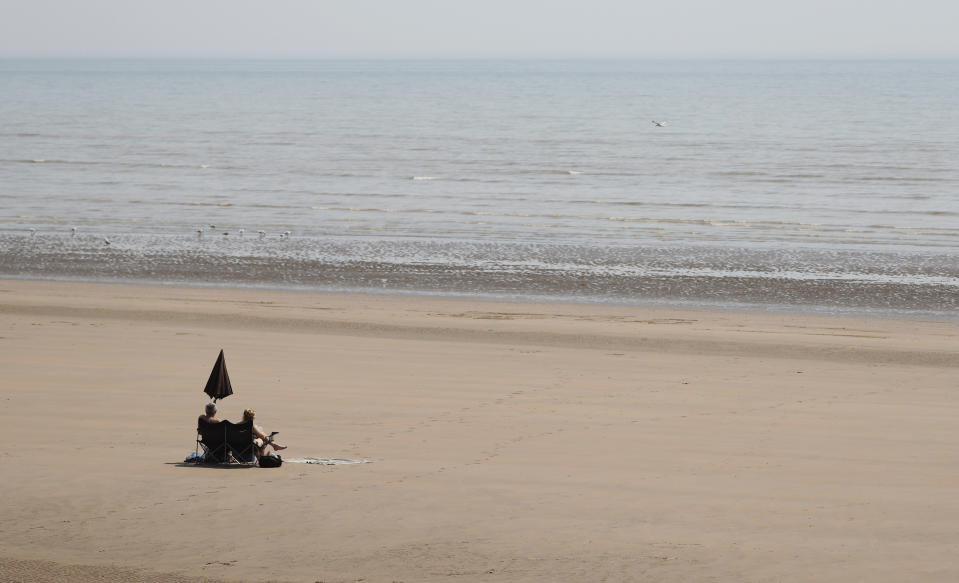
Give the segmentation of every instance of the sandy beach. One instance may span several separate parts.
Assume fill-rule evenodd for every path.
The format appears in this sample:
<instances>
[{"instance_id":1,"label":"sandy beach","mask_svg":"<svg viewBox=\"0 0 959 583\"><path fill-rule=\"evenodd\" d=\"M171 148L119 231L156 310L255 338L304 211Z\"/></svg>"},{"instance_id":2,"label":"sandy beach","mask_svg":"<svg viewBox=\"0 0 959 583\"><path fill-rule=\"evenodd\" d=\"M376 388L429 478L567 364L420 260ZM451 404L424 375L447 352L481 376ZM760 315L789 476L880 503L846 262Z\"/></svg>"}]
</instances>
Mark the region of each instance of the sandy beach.
<instances>
[{"instance_id":1,"label":"sandy beach","mask_svg":"<svg viewBox=\"0 0 959 583\"><path fill-rule=\"evenodd\" d=\"M514 304L422 297L0 280L0 418L7 440L0 454L0 581L225 581L340 582L505 581L953 582L959 579L959 441L956 430L959 324L566 304ZM290 447L283 456L368 460L356 465L286 464L280 469L193 466L181 462L195 447L195 421L207 400L201 389L222 347L236 394L220 403L221 416L237 421L247 406Z\"/></svg>"}]
</instances>

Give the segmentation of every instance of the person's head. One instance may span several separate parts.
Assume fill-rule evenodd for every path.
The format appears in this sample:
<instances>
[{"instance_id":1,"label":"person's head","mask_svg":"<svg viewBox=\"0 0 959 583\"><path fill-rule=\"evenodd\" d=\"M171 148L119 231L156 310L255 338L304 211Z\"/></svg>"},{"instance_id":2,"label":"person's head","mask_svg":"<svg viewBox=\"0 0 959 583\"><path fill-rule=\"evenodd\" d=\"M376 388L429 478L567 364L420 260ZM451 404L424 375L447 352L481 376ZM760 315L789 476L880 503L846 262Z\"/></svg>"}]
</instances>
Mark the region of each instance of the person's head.
<instances>
[{"instance_id":1,"label":"person's head","mask_svg":"<svg viewBox=\"0 0 959 583\"><path fill-rule=\"evenodd\" d=\"M243 421L246 422L253 421L255 417L255 410L251 409L245 409L243 415Z\"/></svg>"},{"instance_id":2,"label":"person's head","mask_svg":"<svg viewBox=\"0 0 959 583\"><path fill-rule=\"evenodd\" d=\"M205 412L207 416L211 416L211 417L215 415L217 411L215 404L211 403L210 403L205 406Z\"/></svg>"}]
</instances>

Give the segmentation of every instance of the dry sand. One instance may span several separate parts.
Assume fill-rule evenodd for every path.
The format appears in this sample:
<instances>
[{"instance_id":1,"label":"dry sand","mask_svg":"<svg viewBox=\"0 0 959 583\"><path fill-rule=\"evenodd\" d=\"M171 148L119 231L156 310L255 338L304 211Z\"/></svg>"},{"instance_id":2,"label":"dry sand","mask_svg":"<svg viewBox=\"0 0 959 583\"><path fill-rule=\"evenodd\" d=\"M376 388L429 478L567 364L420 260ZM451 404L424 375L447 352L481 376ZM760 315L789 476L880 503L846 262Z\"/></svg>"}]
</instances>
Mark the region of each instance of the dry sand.
<instances>
[{"instance_id":1,"label":"dry sand","mask_svg":"<svg viewBox=\"0 0 959 583\"><path fill-rule=\"evenodd\" d=\"M0 454L0 581L197 581L202 577L232 581L533 581L927 582L959 580L959 405L959 324L550 304L510 304L426 298L16 281L0 281L0 417L6 444ZM345 466L285 464L281 469L193 467L180 462L194 447L194 422L206 401L201 389L222 346L236 394L220 403L223 416L236 420L244 407L254 407L267 430L280 430L289 456L367 459L373 463Z\"/></svg>"}]
</instances>

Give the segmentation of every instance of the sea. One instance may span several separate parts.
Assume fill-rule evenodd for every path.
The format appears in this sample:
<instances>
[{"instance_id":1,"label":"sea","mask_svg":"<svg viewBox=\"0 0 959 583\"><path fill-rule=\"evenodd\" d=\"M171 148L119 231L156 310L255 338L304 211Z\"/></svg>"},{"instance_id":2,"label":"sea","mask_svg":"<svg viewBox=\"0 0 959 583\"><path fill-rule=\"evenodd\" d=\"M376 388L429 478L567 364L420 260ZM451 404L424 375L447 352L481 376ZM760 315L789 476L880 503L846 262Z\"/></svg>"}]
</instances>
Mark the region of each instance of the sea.
<instances>
[{"instance_id":1,"label":"sea","mask_svg":"<svg viewBox=\"0 0 959 583\"><path fill-rule=\"evenodd\" d=\"M0 59L0 277L401 294L866 316L959 321L959 61L955 60L91 60Z\"/></svg>"}]
</instances>

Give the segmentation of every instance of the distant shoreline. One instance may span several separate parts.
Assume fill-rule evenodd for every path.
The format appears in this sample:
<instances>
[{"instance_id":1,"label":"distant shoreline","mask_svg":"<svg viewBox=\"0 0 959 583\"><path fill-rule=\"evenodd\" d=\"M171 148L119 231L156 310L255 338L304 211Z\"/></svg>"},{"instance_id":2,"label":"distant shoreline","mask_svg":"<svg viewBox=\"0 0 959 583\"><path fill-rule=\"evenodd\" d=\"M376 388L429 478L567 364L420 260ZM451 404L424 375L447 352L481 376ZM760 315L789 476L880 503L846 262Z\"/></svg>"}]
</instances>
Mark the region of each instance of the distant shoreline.
<instances>
[{"instance_id":1,"label":"distant shoreline","mask_svg":"<svg viewBox=\"0 0 959 583\"><path fill-rule=\"evenodd\" d=\"M846 252L843 256L820 253L793 254L789 249L776 250L721 248L592 248L560 245L480 244L377 240L344 240L303 237L271 241L250 237L228 241L116 234L108 238L93 236L0 234L0 278L254 289L267 289L408 296L451 297L493 301L566 303L886 318L937 321L959 321L959 289L949 255L916 257Z\"/></svg>"}]
</instances>

